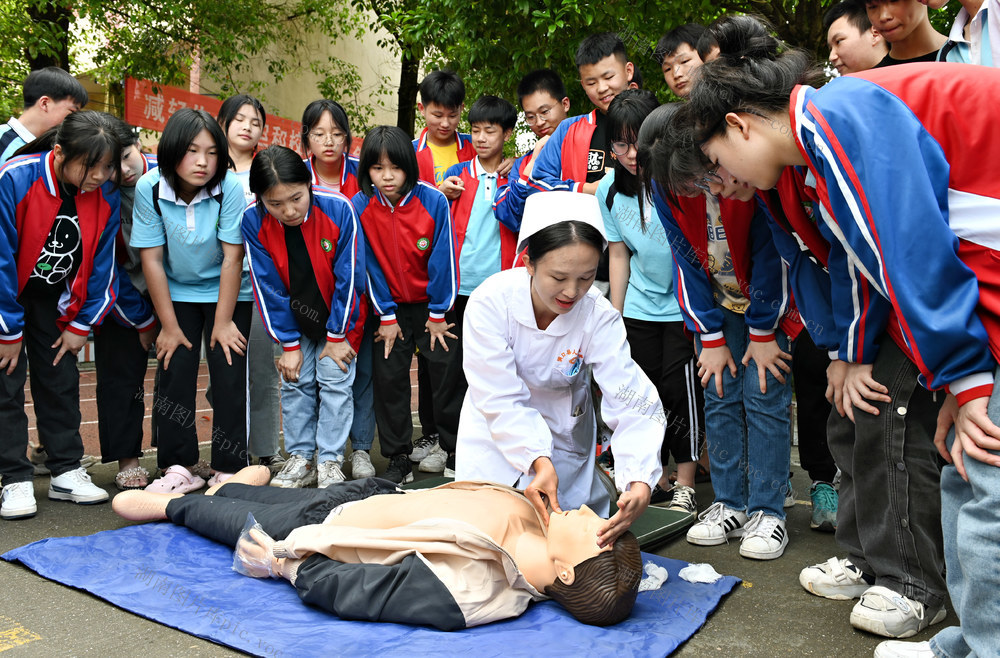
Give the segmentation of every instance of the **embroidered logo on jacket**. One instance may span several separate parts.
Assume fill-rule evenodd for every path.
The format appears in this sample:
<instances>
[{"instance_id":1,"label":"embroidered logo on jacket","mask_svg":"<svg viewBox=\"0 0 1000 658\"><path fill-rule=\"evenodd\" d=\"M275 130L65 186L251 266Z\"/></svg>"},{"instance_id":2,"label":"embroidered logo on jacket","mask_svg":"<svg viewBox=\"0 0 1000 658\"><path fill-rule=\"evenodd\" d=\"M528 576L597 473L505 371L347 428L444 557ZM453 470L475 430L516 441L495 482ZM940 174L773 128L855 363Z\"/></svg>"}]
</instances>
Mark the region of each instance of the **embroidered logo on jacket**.
<instances>
[{"instance_id":1,"label":"embroidered logo on jacket","mask_svg":"<svg viewBox=\"0 0 1000 658\"><path fill-rule=\"evenodd\" d=\"M323 238L320 243L322 248L325 252L330 252L333 246L330 240Z\"/></svg>"},{"instance_id":2,"label":"embroidered logo on jacket","mask_svg":"<svg viewBox=\"0 0 1000 658\"><path fill-rule=\"evenodd\" d=\"M416 247L421 251L425 251L430 245L430 240L425 237L420 237L416 242Z\"/></svg>"}]
</instances>

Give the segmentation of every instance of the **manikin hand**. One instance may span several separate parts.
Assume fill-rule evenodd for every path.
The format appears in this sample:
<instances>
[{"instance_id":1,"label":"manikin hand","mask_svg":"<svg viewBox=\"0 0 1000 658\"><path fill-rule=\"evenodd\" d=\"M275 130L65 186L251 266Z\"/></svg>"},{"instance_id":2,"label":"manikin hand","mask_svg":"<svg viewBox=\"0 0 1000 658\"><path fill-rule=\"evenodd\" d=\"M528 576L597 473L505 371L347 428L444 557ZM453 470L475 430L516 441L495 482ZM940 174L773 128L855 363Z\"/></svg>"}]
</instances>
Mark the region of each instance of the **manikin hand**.
<instances>
[{"instance_id":1,"label":"manikin hand","mask_svg":"<svg viewBox=\"0 0 1000 658\"><path fill-rule=\"evenodd\" d=\"M277 568L278 560L273 555L274 540L264 532L261 526L253 520L253 516L248 514L248 521L235 547L234 555L233 570L244 575L256 578L281 578L281 573Z\"/></svg>"},{"instance_id":2,"label":"manikin hand","mask_svg":"<svg viewBox=\"0 0 1000 658\"><path fill-rule=\"evenodd\" d=\"M543 520L548 525L549 514L546 503L550 506L553 512L562 512L558 500L558 476L550 457L537 457L532 464L535 474L534 478L525 490L525 495Z\"/></svg>"},{"instance_id":3,"label":"manikin hand","mask_svg":"<svg viewBox=\"0 0 1000 658\"><path fill-rule=\"evenodd\" d=\"M847 363L847 370L843 385L843 400L844 410L848 418L854 423L854 407L873 415L878 416L880 411L866 401L870 400L889 403L893 400L887 395L888 389L872 377L873 366L868 364Z\"/></svg>"},{"instance_id":4,"label":"manikin hand","mask_svg":"<svg viewBox=\"0 0 1000 658\"><path fill-rule=\"evenodd\" d=\"M617 502L618 511L598 530L598 546L602 548L612 543L629 529L631 525L647 508L651 498L651 490L647 483L640 482L632 482L628 490L620 495Z\"/></svg>"}]
</instances>

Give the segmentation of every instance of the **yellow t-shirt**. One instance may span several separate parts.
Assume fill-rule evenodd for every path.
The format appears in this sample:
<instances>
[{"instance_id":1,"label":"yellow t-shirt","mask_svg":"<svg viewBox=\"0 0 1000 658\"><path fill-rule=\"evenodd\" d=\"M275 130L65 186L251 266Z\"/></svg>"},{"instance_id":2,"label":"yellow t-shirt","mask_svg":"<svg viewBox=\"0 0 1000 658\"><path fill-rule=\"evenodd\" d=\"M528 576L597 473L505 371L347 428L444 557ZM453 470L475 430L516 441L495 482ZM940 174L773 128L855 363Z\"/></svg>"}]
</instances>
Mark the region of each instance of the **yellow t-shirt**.
<instances>
[{"instance_id":1,"label":"yellow t-shirt","mask_svg":"<svg viewBox=\"0 0 1000 658\"><path fill-rule=\"evenodd\" d=\"M434 144L428 139L426 143L431 150L434 166L435 183L439 185L443 182L446 172L450 167L459 163L458 155L457 142L454 141L450 144L446 146L438 146Z\"/></svg>"}]
</instances>

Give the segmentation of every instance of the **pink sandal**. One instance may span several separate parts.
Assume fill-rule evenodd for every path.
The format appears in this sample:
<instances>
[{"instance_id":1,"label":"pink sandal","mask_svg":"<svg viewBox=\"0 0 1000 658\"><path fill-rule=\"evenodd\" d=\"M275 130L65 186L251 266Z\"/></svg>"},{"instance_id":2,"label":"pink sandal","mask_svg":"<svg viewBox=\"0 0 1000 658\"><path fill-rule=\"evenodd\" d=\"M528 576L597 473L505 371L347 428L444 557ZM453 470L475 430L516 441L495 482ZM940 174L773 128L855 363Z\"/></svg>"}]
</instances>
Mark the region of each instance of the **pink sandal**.
<instances>
[{"instance_id":1,"label":"pink sandal","mask_svg":"<svg viewBox=\"0 0 1000 658\"><path fill-rule=\"evenodd\" d=\"M159 493L175 493L184 494L199 490L205 486L205 481L202 477L192 474L186 467L175 465L165 469L163 476L147 486L144 491Z\"/></svg>"},{"instance_id":2,"label":"pink sandal","mask_svg":"<svg viewBox=\"0 0 1000 658\"><path fill-rule=\"evenodd\" d=\"M227 473L215 471L207 482L210 487L220 486L224 483L231 479L235 474L233 473Z\"/></svg>"}]
</instances>

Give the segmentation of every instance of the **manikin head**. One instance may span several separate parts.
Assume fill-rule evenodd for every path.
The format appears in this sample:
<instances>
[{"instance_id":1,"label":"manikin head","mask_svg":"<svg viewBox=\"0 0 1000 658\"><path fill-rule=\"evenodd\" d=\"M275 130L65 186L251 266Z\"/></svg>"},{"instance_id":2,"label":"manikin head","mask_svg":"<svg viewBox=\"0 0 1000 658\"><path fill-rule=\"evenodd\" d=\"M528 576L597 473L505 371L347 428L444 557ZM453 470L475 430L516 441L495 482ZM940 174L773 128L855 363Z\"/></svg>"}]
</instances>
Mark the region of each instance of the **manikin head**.
<instances>
[{"instance_id":1,"label":"manikin head","mask_svg":"<svg viewBox=\"0 0 1000 658\"><path fill-rule=\"evenodd\" d=\"M606 626L621 622L629 616L635 601L642 574L641 555L637 539L630 531L618 538L613 545L597 549L596 542L597 530L605 521L584 505L581 509L550 515L547 539L548 554L556 567L556 580L544 589L544 593L562 605L580 622L593 625Z\"/></svg>"}]
</instances>

